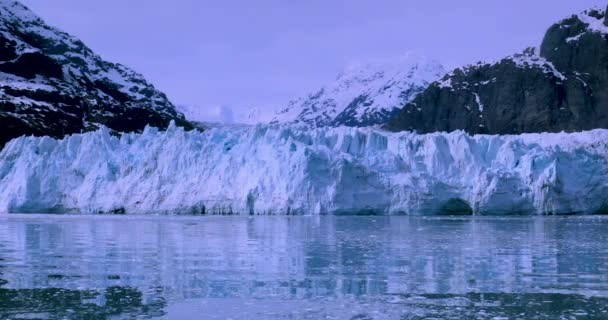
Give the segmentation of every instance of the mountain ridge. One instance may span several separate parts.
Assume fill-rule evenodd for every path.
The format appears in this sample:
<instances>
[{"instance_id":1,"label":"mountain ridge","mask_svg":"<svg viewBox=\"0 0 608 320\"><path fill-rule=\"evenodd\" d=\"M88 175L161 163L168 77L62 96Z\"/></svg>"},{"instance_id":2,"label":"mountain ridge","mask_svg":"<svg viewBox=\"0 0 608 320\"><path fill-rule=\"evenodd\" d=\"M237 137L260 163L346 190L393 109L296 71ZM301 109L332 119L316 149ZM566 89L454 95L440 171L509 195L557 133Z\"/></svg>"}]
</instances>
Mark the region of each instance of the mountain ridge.
<instances>
[{"instance_id":1,"label":"mountain ridge","mask_svg":"<svg viewBox=\"0 0 608 320\"><path fill-rule=\"evenodd\" d=\"M480 63L457 68L438 81L433 83L411 103L405 105L397 115L386 124L385 128L395 131L408 130L423 133L462 130L472 134L513 134L538 132L579 131L608 127L608 72L608 17L605 10L590 9L557 22L548 29L538 50L530 47L521 53L512 55L493 63Z\"/></svg>"},{"instance_id":2,"label":"mountain ridge","mask_svg":"<svg viewBox=\"0 0 608 320\"><path fill-rule=\"evenodd\" d=\"M148 124L163 128L172 120L187 128L192 128L189 122L177 111L165 94L146 81L142 75L120 64L105 61L77 38L48 25L24 5L17 1L9 0L0 0L0 125L5 129L0 132L0 146L19 135L47 135L58 138L70 134L94 130L103 126L119 132L140 132Z\"/></svg>"},{"instance_id":3,"label":"mountain ridge","mask_svg":"<svg viewBox=\"0 0 608 320\"><path fill-rule=\"evenodd\" d=\"M445 72L443 66L436 61L414 53L410 52L396 60L383 63L369 64L340 73L334 82L325 85L320 89L310 94L290 101L286 107L278 111L272 122L286 122L303 123L314 127L331 126L370 126L384 123L395 114L403 104L410 101L429 84L442 76Z\"/></svg>"}]
</instances>

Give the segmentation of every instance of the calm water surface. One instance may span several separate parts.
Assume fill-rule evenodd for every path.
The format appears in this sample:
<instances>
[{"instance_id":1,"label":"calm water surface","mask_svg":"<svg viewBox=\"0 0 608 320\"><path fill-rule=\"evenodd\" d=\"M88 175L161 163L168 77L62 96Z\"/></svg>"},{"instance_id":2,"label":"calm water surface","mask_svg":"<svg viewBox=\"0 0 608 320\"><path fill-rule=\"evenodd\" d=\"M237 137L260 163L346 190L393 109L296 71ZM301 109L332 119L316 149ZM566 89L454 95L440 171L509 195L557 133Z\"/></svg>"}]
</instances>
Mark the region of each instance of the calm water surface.
<instances>
[{"instance_id":1,"label":"calm water surface","mask_svg":"<svg viewBox=\"0 0 608 320\"><path fill-rule=\"evenodd\" d=\"M396 217L150 217L19 215L5 215L0 218L0 319L126 319L141 318L176 319L558 319L608 319L608 217L530 218L430 218Z\"/></svg>"}]
</instances>

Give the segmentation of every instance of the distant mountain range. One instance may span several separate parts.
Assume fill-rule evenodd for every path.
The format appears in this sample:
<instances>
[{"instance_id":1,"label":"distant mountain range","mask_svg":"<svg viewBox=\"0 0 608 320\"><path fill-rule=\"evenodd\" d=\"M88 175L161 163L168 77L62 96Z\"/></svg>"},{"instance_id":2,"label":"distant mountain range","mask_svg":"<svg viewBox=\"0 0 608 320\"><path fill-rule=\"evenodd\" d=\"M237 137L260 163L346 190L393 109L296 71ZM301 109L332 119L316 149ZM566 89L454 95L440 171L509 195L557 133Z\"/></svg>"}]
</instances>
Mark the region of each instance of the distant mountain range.
<instances>
[{"instance_id":1,"label":"distant mountain range","mask_svg":"<svg viewBox=\"0 0 608 320\"><path fill-rule=\"evenodd\" d=\"M432 82L442 77L445 73L443 66L437 62L409 52L398 60L380 64L370 64L360 68L356 68L340 74L335 81L306 96L293 100L273 118L272 122L289 122L302 123L317 127L326 126L369 126L382 124L398 113L401 107L412 100Z\"/></svg>"},{"instance_id":2,"label":"distant mountain range","mask_svg":"<svg viewBox=\"0 0 608 320\"><path fill-rule=\"evenodd\" d=\"M232 124L280 123L300 123L316 127L333 126L369 126L384 124L399 111L402 106L412 100L432 82L441 78L446 72L442 65L437 62L413 53L408 53L397 59L382 63L368 64L350 69L339 74L334 81L307 95L291 101L282 108L229 108L225 107L201 108L181 105L177 107L189 120L208 125L214 123Z\"/></svg>"},{"instance_id":3,"label":"distant mountain range","mask_svg":"<svg viewBox=\"0 0 608 320\"><path fill-rule=\"evenodd\" d=\"M190 124L174 107L164 94L156 89L139 74L122 65L104 61L77 39L48 25L20 2L9 0L0 0L0 129L0 147L10 139L23 135L46 135L58 137L73 133L94 130L103 125L117 131L140 131L148 124L163 128L173 119L179 125L191 128Z\"/></svg>"},{"instance_id":4,"label":"distant mountain range","mask_svg":"<svg viewBox=\"0 0 608 320\"><path fill-rule=\"evenodd\" d=\"M252 125L260 123L268 123L274 115L273 108L243 107L239 107L235 108L223 105L208 107L198 107L190 105L177 105L176 107L179 112L183 113L188 120L200 127L210 127L230 125Z\"/></svg>"},{"instance_id":5,"label":"distant mountain range","mask_svg":"<svg viewBox=\"0 0 608 320\"><path fill-rule=\"evenodd\" d=\"M531 48L493 63L480 63L459 68L451 72L439 81L433 83L410 103L406 104L397 116L390 121L386 128L393 130L410 130L422 133L441 131L465 130L470 133L513 134L537 132L577 131L608 127L608 16L605 10L592 9L565 19L551 26L545 35L539 50Z\"/></svg>"}]
</instances>

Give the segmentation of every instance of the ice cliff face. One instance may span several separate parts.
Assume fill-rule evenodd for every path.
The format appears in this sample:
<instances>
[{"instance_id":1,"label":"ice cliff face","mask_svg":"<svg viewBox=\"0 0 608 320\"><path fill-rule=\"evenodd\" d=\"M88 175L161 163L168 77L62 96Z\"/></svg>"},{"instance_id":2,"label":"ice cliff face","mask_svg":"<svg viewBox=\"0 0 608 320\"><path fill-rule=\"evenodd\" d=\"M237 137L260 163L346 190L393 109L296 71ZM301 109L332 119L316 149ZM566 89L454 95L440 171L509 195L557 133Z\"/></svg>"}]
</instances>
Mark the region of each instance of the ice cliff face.
<instances>
[{"instance_id":1,"label":"ice cliff face","mask_svg":"<svg viewBox=\"0 0 608 320\"><path fill-rule=\"evenodd\" d=\"M443 66L437 62L413 53L409 53L396 60L384 63L370 64L352 69L340 74L334 82L325 86L318 91L290 102L287 107L277 112L273 122L287 122L302 123L316 127L329 126L367 126L383 124L398 112L405 104L410 102L432 82L442 77L445 73Z\"/></svg>"},{"instance_id":2,"label":"ice cliff face","mask_svg":"<svg viewBox=\"0 0 608 320\"><path fill-rule=\"evenodd\" d=\"M149 127L141 134L126 134L116 138L106 129L70 136L62 140L48 138L22 137L9 142L0 154L0 212L151 213L325 214L358 213L430 215L445 214L588 214L608 212L608 130L601 130L569 134L526 134L518 136L470 136L462 132L417 135L412 133L391 133L369 128L332 128L314 129L284 125L210 129L206 133L188 132L172 126L165 133Z\"/></svg>"},{"instance_id":3,"label":"ice cliff face","mask_svg":"<svg viewBox=\"0 0 608 320\"><path fill-rule=\"evenodd\" d=\"M58 137L73 133L94 130L103 125L117 131L127 132L140 131L148 124L165 128L172 119L182 126L190 126L182 114L178 113L164 94L156 89L139 74L122 65L105 61L93 52L79 40L50 26L19 2L10 0L0 0L0 129L0 147L13 138L23 135L47 135Z\"/></svg>"}]
</instances>

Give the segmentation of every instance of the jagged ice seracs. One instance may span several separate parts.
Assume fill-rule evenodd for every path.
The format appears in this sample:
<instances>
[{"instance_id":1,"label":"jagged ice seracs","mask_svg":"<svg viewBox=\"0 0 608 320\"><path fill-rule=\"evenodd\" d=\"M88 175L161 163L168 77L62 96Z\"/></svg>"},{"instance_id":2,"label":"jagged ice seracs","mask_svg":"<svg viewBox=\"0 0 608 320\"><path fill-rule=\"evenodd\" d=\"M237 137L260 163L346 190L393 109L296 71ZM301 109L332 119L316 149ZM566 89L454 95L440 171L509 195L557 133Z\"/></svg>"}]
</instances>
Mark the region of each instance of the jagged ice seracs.
<instances>
[{"instance_id":1,"label":"jagged ice seracs","mask_svg":"<svg viewBox=\"0 0 608 320\"><path fill-rule=\"evenodd\" d=\"M173 125L165 132L148 126L142 134L124 134L117 138L104 128L94 132L72 135L60 140L44 137L23 137L11 140L0 153L0 212L120 213L137 214L231 213L236 214L296 214L307 215L357 213L422 215L463 214L495 215L502 214L594 214L608 211L606 196L608 192L608 129L576 133L550 133L510 136L468 135L464 132L421 134L409 132L392 133L374 128L309 128L297 125L273 124L231 128L216 128L203 132L183 130Z\"/></svg>"}]
</instances>

